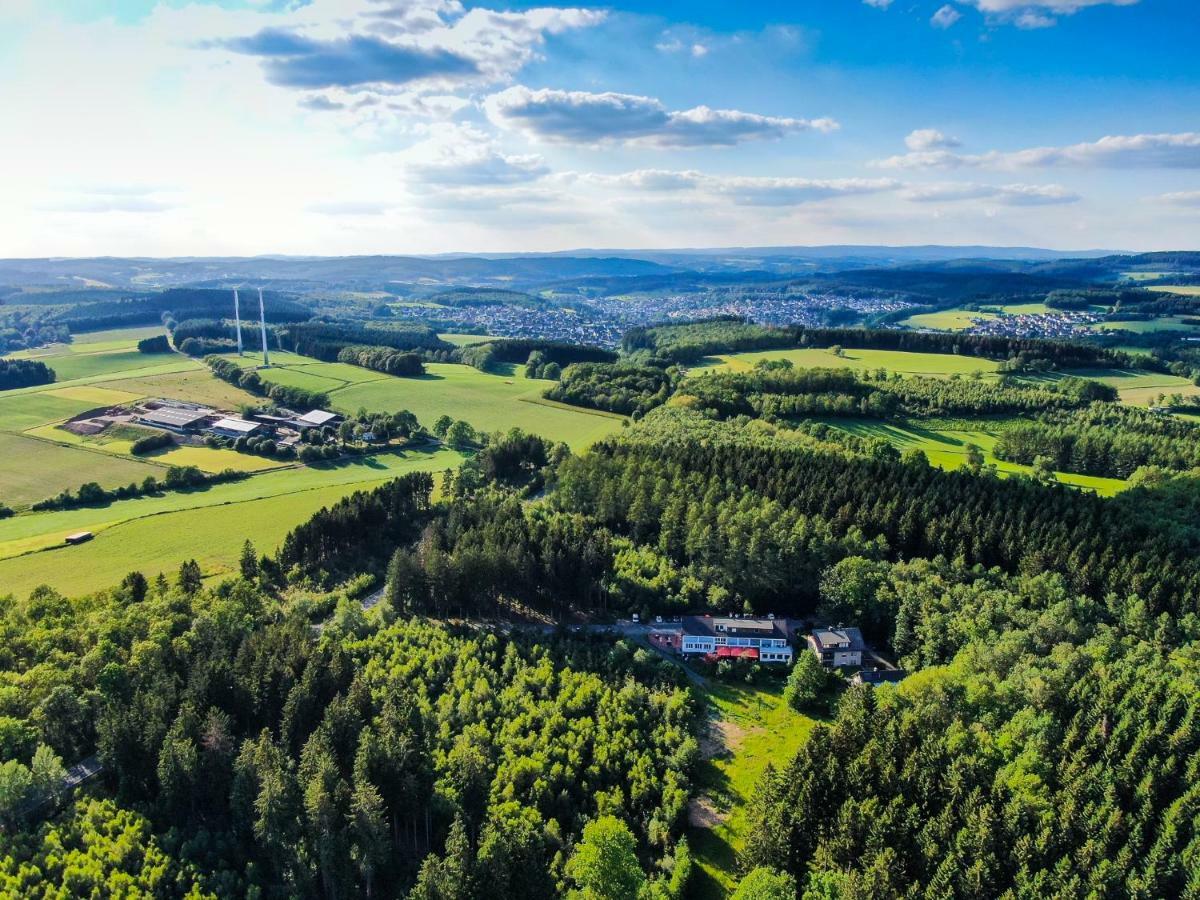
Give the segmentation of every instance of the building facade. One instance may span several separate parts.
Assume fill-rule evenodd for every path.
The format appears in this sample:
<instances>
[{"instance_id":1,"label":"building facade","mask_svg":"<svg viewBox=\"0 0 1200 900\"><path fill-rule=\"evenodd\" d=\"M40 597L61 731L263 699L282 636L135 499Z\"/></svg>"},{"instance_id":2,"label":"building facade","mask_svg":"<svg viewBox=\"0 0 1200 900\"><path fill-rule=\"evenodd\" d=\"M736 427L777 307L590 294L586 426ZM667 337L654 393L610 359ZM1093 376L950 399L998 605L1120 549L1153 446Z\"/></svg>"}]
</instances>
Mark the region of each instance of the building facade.
<instances>
[{"instance_id":1,"label":"building facade","mask_svg":"<svg viewBox=\"0 0 1200 900\"><path fill-rule=\"evenodd\" d=\"M859 629L854 627L832 626L814 630L807 638L809 646L823 665L830 667L857 667L862 665L863 652L866 646Z\"/></svg>"},{"instance_id":2,"label":"building facade","mask_svg":"<svg viewBox=\"0 0 1200 900\"><path fill-rule=\"evenodd\" d=\"M787 665L793 661L791 628L787 619L690 616L682 620L680 640L680 653L685 656L702 656L716 658L747 658L766 663Z\"/></svg>"}]
</instances>

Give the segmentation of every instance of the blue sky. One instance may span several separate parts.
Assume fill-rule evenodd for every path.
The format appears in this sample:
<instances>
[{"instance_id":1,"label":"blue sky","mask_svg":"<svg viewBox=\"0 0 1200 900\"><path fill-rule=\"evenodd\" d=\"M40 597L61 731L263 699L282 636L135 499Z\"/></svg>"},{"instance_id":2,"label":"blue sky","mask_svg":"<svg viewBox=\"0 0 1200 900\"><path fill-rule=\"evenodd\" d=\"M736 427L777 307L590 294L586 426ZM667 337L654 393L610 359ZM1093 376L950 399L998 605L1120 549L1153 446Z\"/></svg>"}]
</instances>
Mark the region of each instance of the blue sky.
<instances>
[{"instance_id":1,"label":"blue sky","mask_svg":"<svg viewBox=\"0 0 1200 900\"><path fill-rule=\"evenodd\" d=\"M843 243L964 243L1146 249L1200 246L1200 19L1191 0L818 0L783 3L674 2L568 6L443 0L7 0L0 10L0 102L10 163L0 175L0 239L13 255L420 252Z\"/></svg>"}]
</instances>

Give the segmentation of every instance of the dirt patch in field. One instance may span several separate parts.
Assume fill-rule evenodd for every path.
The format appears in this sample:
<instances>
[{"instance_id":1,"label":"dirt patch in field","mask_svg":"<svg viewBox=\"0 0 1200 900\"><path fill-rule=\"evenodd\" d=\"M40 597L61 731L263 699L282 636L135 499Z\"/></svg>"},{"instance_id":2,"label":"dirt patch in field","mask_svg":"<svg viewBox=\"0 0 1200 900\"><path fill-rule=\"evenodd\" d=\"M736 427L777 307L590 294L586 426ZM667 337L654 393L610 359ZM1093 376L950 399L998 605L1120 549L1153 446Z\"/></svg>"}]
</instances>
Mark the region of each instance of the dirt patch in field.
<instances>
[{"instance_id":1,"label":"dirt patch in field","mask_svg":"<svg viewBox=\"0 0 1200 900\"><path fill-rule=\"evenodd\" d=\"M688 822L691 827L711 829L722 823L726 819L726 814L718 810L708 796L702 795L690 800L688 807Z\"/></svg>"},{"instance_id":2,"label":"dirt patch in field","mask_svg":"<svg viewBox=\"0 0 1200 900\"><path fill-rule=\"evenodd\" d=\"M746 734L746 729L728 720L715 719L709 721L701 737L700 744L701 758L707 760L728 757L734 752Z\"/></svg>"}]
</instances>

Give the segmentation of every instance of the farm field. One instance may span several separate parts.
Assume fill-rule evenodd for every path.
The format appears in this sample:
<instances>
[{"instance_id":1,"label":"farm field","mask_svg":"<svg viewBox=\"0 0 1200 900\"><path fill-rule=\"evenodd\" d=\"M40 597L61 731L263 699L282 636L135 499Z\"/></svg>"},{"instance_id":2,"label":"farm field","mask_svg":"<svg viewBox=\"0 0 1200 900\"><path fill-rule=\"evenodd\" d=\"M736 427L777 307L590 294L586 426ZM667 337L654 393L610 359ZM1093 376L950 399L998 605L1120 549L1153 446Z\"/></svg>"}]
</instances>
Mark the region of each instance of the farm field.
<instances>
[{"instance_id":1,"label":"farm field","mask_svg":"<svg viewBox=\"0 0 1200 900\"><path fill-rule=\"evenodd\" d=\"M1196 330L1196 326L1186 324L1182 321L1182 317L1172 316L1145 321L1114 321L1097 323L1092 330L1107 331L1124 330L1139 334L1150 333L1157 331L1191 331Z\"/></svg>"},{"instance_id":2,"label":"farm field","mask_svg":"<svg viewBox=\"0 0 1200 900\"><path fill-rule=\"evenodd\" d=\"M995 430L987 430L987 422L979 422L979 430L936 430L923 428L911 422L904 424L880 421L824 418L818 420L848 433L861 437L882 437L901 450L921 449L932 464L947 470L955 470L966 465L967 445L973 443L980 447L987 465L995 465L1000 475L1032 474L1032 467L996 459L992 452L998 436ZM1072 473L1057 473L1058 480L1062 483L1093 490L1104 496L1112 496L1127 487L1127 483L1121 479L1103 478Z\"/></svg>"},{"instance_id":3,"label":"farm field","mask_svg":"<svg viewBox=\"0 0 1200 900\"><path fill-rule=\"evenodd\" d=\"M1163 293L1168 293L1189 296L1200 296L1200 285L1159 285L1147 288L1148 290Z\"/></svg>"},{"instance_id":4,"label":"farm field","mask_svg":"<svg viewBox=\"0 0 1200 900\"><path fill-rule=\"evenodd\" d=\"M580 449L619 429L621 416L551 403L540 397L551 382L526 379L520 366L512 366L500 374L488 373L460 364L426 364L427 375L417 378L398 378L339 363L323 363L286 353L275 367L276 355L272 355L273 367L260 373L265 380L328 392L332 408L341 412L410 410L428 428L443 414L469 422L474 428L489 433L516 427ZM345 368L372 376L347 384Z\"/></svg>"},{"instance_id":5,"label":"farm field","mask_svg":"<svg viewBox=\"0 0 1200 900\"><path fill-rule=\"evenodd\" d=\"M159 478L166 472L156 466L94 450L67 447L21 434L0 433L0 502L15 507L24 506L56 495L65 489L74 489L84 482L95 481L107 489L144 480L149 474Z\"/></svg>"},{"instance_id":6,"label":"farm field","mask_svg":"<svg viewBox=\"0 0 1200 900\"><path fill-rule=\"evenodd\" d=\"M817 721L792 710L783 698L782 686L757 686L722 683L710 680L702 692L710 706L710 720L702 751L703 760L696 779L702 792L700 817L707 820L707 827L698 826L694 814L688 836L698 870L688 896L717 900L731 892L737 880L737 854L743 846L747 826L746 815L756 784L769 763L786 766L806 739Z\"/></svg>"},{"instance_id":7,"label":"farm field","mask_svg":"<svg viewBox=\"0 0 1200 900\"><path fill-rule=\"evenodd\" d=\"M1143 406L1152 406L1159 394L1181 394L1185 397L1200 396L1200 388L1185 378L1164 373L1127 370L1106 369L1104 370L1075 370L1063 373L1092 379L1116 387L1122 402L1130 405Z\"/></svg>"},{"instance_id":8,"label":"farm field","mask_svg":"<svg viewBox=\"0 0 1200 900\"><path fill-rule=\"evenodd\" d=\"M690 370L695 375L720 370L744 371L752 368L760 360L789 359L797 368L853 368L859 370L873 370L882 368L903 374L945 377L956 374L968 375L976 371L991 373L998 370L998 362L977 357L948 354L928 354L883 350L845 349L840 357L827 349L799 348L739 353L706 358L701 365Z\"/></svg>"},{"instance_id":9,"label":"farm field","mask_svg":"<svg viewBox=\"0 0 1200 900\"><path fill-rule=\"evenodd\" d=\"M921 313L902 320L899 324L918 329L927 329L949 331L960 331L969 328L978 321L990 321L1000 317L993 311L976 311L964 309L949 309L930 313ZM1003 309L1008 315L1020 315L1043 314L1052 311L1042 302L998 306L988 308Z\"/></svg>"},{"instance_id":10,"label":"farm field","mask_svg":"<svg viewBox=\"0 0 1200 900\"><path fill-rule=\"evenodd\" d=\"M205 489L116 502L100 507L31 514L0 521L0 582L7 592L24 593L45 582L66 593L81 592L116 582L134 568L152 576L161 570L170 572L186 559L196 558L207 576L226 571L235 564L243 541L249 537L262 552L272 552L286 533L320 509L354 492L411 471L440 471L458 466L463 457L455 451L441 450L430 452L391 453L328 465L280 470ZM94 540L76 547L61 546L65 534L87 529L96 533Z\"/></svg>"},{"instance_id":11,"label":"farm field","mask_svg":"<svg viewBox=\"0 0 1200 900\"><path fill-rule=\"evenodd\" d=\"M489 335L450 333L442 333L437 336L444 341L460 347L472 344L485 342L493 337Z\"/></svg>"},{"instance_id":12,"label":"farm field","mask_svg":"<svg viewBox=\"0 0 1200 900\"><path fill-rule=\"evenodd\" d=\"M995 314L975 311L959 310L946 310L937 312L918 314L907 318L898 323L912 328L954 331L964 330L970 327L978 321L988 321L998 318Z\"/></svg>"}]
</instances>

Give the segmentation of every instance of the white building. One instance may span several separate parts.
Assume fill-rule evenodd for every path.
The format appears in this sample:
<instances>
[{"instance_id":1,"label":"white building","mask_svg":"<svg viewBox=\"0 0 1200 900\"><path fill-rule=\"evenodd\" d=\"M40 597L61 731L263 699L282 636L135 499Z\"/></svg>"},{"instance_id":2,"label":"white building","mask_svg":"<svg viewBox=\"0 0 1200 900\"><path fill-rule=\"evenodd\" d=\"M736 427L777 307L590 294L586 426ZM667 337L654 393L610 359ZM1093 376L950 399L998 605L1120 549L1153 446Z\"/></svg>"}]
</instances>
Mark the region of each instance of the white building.
<instances>
[{"instance_id":1,"label":"white building","mask_svg":"<svg viewBox=\"0 0 1200 900\"><path fill-rule=\"evenodd\" d=\"M744 618L701 616L690 616L683 619L680 652L685 656L699 655L720 658L747 658L774 664L791 664L793 657L789 620L768 618Z\"/></svg>"}]
</instances>

